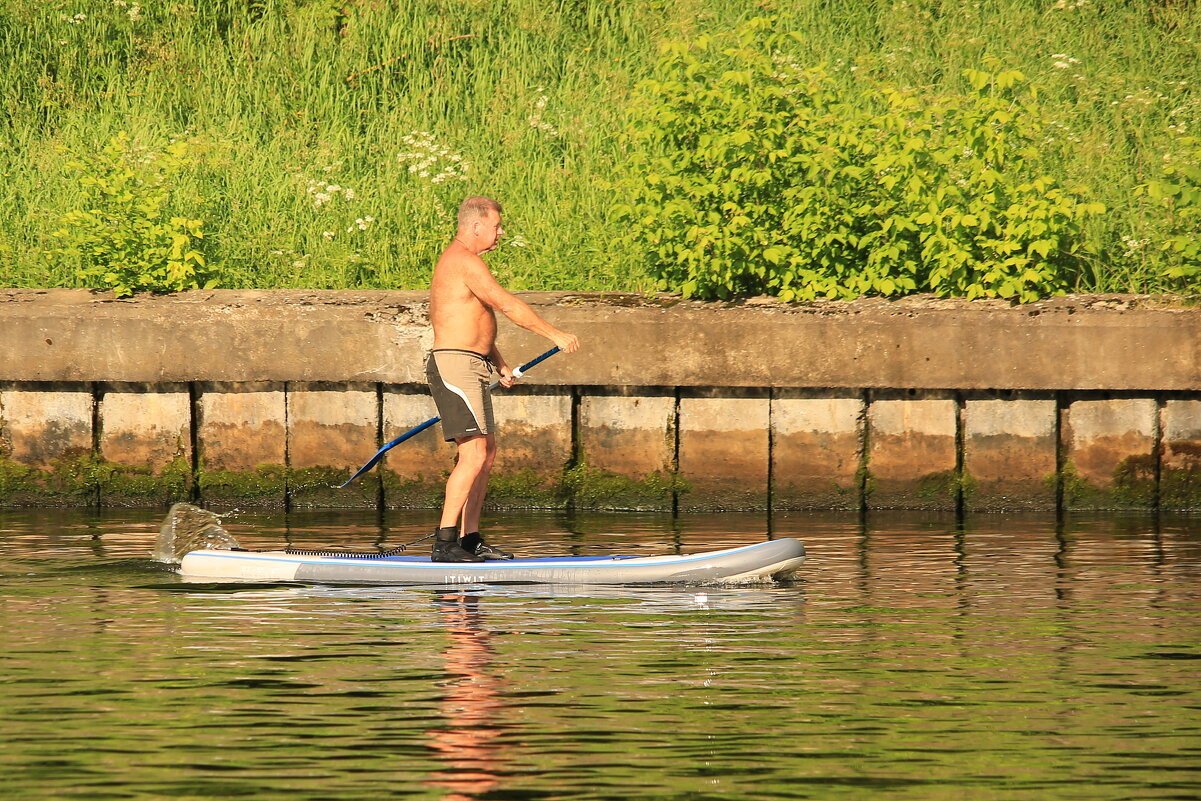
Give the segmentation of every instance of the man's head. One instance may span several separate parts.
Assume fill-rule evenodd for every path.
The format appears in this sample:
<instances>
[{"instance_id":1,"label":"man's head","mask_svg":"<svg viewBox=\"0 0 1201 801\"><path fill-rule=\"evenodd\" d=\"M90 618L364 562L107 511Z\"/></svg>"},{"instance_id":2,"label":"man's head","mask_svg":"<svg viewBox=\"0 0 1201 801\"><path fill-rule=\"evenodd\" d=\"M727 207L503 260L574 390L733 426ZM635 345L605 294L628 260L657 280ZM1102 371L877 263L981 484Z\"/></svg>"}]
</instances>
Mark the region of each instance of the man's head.
<instances>
[{"instance_id":1,"label":"man's head","mask_svg":"<svg viewBox=\"0 0 1201 801\"><path fill-rule=\"evenodd\" d=\"M458 210L458 238L464 245L481 253L493 250L504 233L501 223L502 207L497 201L485 196L472 196L463 201Z\"/></svg>"}]
</instances>

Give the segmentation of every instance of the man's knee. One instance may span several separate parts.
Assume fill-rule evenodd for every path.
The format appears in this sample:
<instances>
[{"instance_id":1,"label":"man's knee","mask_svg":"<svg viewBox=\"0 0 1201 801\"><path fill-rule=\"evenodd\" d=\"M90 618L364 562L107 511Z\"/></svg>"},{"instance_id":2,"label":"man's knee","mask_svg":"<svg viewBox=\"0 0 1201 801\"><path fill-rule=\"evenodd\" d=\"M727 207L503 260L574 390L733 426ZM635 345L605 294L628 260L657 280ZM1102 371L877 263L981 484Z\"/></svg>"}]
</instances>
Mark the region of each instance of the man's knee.
<instances>
[{"instance_id":1,"label":"man's knee","mask_svg":"<svg viewBox=\"0 0 1201 801\"><path fill-rule=\"evenodd\" d=\"M456 441L458 448L458 459L459 463L478 470L490 464L495 455L495 447L489 447L489 437L483 436L461 438Z\"/></svg>"}]
</instances>

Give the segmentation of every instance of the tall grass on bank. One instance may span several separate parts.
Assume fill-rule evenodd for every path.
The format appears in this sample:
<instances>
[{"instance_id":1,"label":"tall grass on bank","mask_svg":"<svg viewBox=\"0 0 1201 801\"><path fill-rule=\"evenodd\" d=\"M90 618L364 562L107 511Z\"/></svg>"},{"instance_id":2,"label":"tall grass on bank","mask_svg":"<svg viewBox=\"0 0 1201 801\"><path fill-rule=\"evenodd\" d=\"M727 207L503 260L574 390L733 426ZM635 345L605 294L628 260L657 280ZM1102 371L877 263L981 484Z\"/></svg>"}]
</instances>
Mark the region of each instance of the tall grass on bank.
<instances>
[{"instance_id":1,"label":"tall grass on bank","mask_svg":"<svg viewBox=\"0 0 1201 801\"><path fill-rule=\"evenodd\" d=\"M1156 199L1136 191L1189 151L1182 138L1201 133L1201 13L1191 0L801 0L747 3L730 0L452 0L194 0L190 2L115 0L0 1L0 285L76 287L81 279L68 259L50 257L61 222L85 197L74 162L126 130L145 159L175 142L188 142L189 165L173 195L183 214L204 222L204 255L225 287L416 288L425 286L433 260L452 232L454 207L465 194L491 194L505 203L511 236L489 260L502 280L522 289L643 290L652 285L635 253L618 248L609 177L626 159L621 138L635 83L651 74L660 43L732 28L751 15L775 15L781 28L802 31L797 57L847 82L885 80L930 94L962 90L963 72L990 55L1042 86L1044 104L1060 111L1047 158L1110 210L1089 224L1099 254L1076 279L1077 290L1156 291L1165 285L1156 243L1164 239L1164 214Z\"/></svg>"}]
</instances>

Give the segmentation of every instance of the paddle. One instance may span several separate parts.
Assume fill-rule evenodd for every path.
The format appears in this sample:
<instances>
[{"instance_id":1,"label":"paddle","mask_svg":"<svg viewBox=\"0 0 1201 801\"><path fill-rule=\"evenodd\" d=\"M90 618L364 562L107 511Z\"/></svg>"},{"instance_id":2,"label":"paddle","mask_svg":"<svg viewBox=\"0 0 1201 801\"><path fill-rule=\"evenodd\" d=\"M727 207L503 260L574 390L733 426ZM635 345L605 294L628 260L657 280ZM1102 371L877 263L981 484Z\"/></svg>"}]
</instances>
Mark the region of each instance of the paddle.
<instances>
[{"instance_id":1,"label":"paddle","mask_svg":"<svg viewBox=\"0 0 1201 801\"><path fill-rule=\"evenodd\" d=\"M376 465L387 451L436 424L440 420L440 416L436 416L413 428L381 447L372 458L343 484L338 486L339 489L347 486L358 477ZM559 352L560 348L556 346L513 371L513 378L520 378L526 371ZM490 389L495 390L499 385L500 381L495 381L490 385Z\"/></svg>"}]
</instances>

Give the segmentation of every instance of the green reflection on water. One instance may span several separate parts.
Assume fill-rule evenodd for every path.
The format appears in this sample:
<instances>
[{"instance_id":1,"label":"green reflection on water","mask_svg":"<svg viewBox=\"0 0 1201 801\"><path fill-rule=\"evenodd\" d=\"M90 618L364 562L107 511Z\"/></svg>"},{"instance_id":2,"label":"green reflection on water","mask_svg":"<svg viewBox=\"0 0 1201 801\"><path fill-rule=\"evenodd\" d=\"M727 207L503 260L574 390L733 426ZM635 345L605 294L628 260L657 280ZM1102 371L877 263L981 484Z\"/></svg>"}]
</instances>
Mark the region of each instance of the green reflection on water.
<instances>
[{"instance_id":1,"label":"green reflection on water","mask_svg":"<svg viewBox=\"0 0 1201 801\"><path fill-rule=\"evenodd\" d=\"M4 549L0 689L3 795L15 798L484 798L661 799L752 798L1041 799L1182 798L1199 793L1198 580L1201 569L1201 522L1196 519L1099 518L977 517L964 524L938 517L797 515L771 520L772 535L801 537L810 553L800 581L790 586L657 588L487 587L463 589L186 584L147 558L160 520L150 513L0 513ZM685 552L762 540L768 522L754 516L598 516L507 518L489 537L526 553ZM243 545L361 546L412 541L426 532L424 515L314 514L245 516L228 524Z\"/></svg>"}]
</instances>

